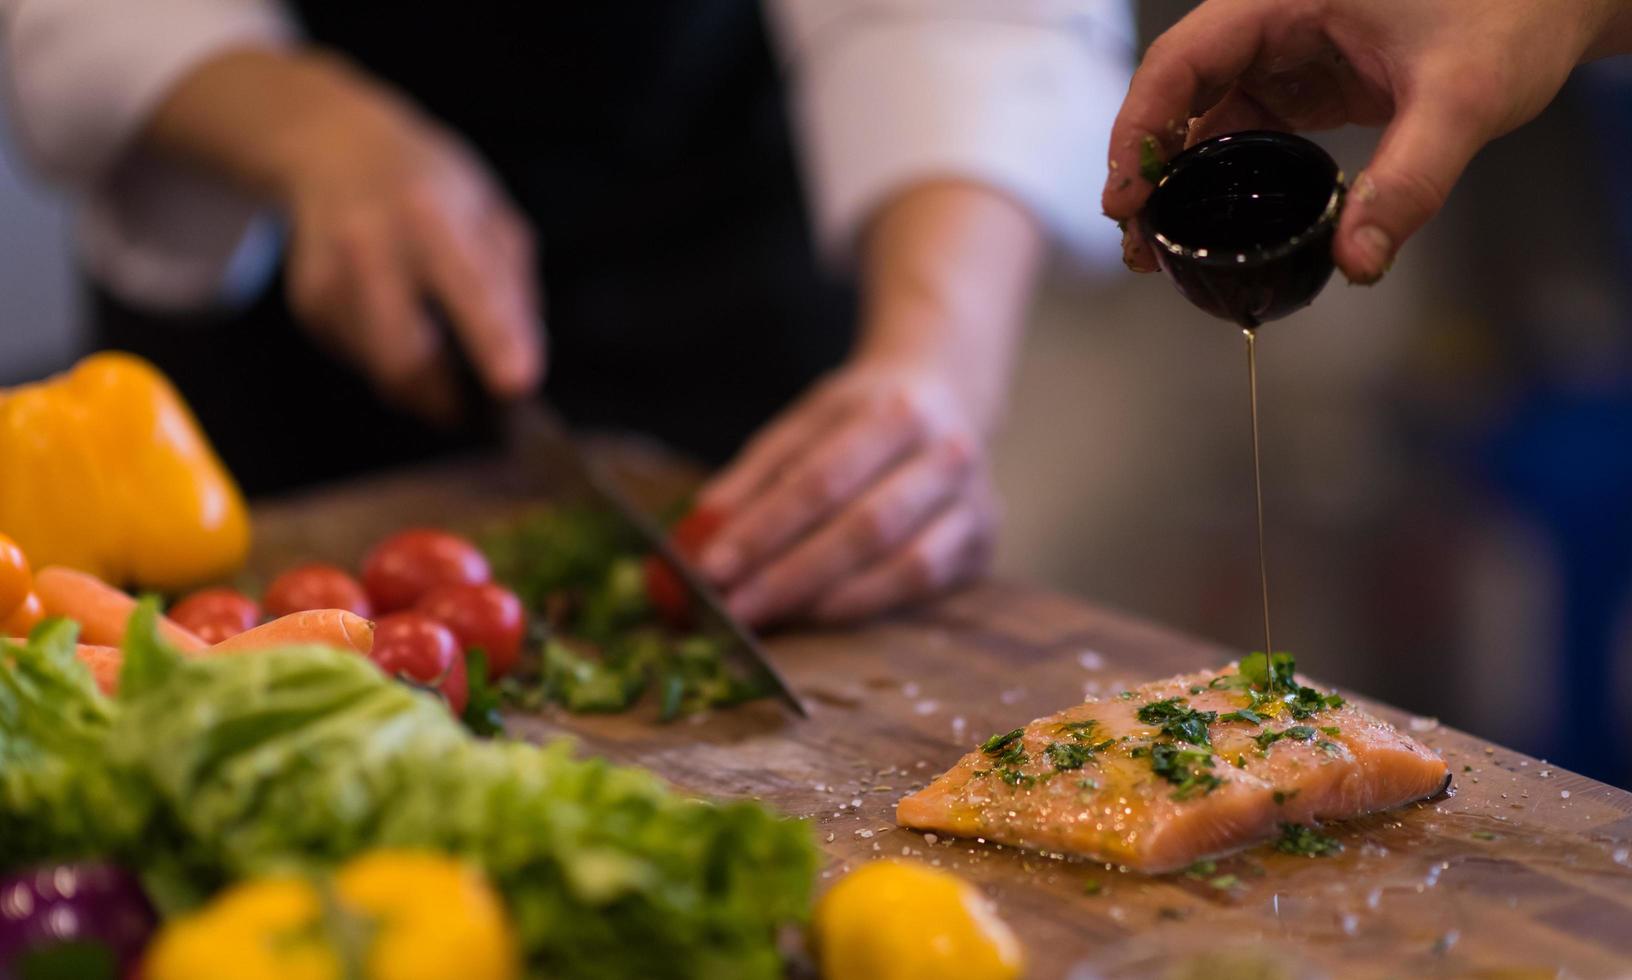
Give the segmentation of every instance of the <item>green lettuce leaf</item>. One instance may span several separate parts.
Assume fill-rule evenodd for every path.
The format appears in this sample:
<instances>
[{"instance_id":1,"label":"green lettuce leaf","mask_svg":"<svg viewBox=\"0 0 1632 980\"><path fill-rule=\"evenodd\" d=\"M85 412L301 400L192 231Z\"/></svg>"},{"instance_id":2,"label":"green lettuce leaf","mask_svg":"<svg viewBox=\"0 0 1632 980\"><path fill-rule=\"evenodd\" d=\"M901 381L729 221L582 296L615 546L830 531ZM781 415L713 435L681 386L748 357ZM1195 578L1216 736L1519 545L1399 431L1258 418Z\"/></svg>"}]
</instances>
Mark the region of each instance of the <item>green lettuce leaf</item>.
<instances>
[{"instance_id":1,"label":"green lettuce leaf","mask_svg":"<svg viewBox=\"0 0 1632 980\"><path fill-rule=\"evenodd\" d=\"M782 973L775 932L805 915L817 858L807 828L750 803L715 804L679 795L648 771L572 758L569 746L476 741L432 697L386 679L364 658L323 648L295 648L219 658L183 658L155 636L150 612L131 632L120 696L111 702L100 696L59 635L32 640L0 674L0 867L13 866L12 832L29 841L32 860L90 852L113 857L141 870L170 903L197 899L230 879L273 871L321 869L374 846L428 847L468 857L485 868L508 901L532 967L549 976L640 977L774 977ZM127 798L140 804L127 818L87 830L74 815L122 809ZM21 709L15 693L41 671L53 679ZM52 735L43 729L68 714L78 719L78 735Z\"/></svg>"},{"instance_id":2,"label":"green lettuce leaf","mask_svg":"<svg viewBox=\"0 0 1632 980\"><path fill-rule=\"evenodd\" d=\"M54 619L38 626L25 644L0 639L0 868L55 858L68 859L100 854L140 832L150 801L139 789L124 782L102 757L115 706L97 690L89 671L76 656L77 625Z\"/></svg>"}]
</instances>

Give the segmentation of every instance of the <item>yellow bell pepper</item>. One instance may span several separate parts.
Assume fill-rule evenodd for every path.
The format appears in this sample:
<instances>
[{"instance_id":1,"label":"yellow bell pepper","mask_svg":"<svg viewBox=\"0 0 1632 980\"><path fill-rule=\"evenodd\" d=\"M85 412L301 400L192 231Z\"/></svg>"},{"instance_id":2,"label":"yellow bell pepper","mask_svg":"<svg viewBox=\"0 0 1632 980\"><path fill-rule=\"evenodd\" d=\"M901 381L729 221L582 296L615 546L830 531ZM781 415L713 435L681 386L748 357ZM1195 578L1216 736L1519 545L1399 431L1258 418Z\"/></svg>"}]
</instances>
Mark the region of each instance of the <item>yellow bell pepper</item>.
<instances>
[{"instance_id":1,"label":"yellow bell pepper","mask_svg":"<svg viewBox=\"0 0 1632 980\"><path fill-rule=\"evenodd\" d=\"M229 888L204 909L166 925L147 952L141 975L148 980L338 980L351 976L371 980L513 980L519 975L516 943L500 900L478 872L453 858L427 852L383 849L357 857L324 883L289 877L251 880Z\"/></svg>"},{"instance_id":2,"label":"yellow bell pepper","mask_svg":"<svg viewBox=\"0 0 1632 980\"><path fill-rule=\"evenodd\" d=\"M345 973L341 957L317 928L322 918L322 898L310 882L295 877L249 881L228 889L201 911L167 924L147 951L142 975L150 980L312 980L342 980Z\"/></svg>"},{"instance_id":3,"label":"yellow bell pepper","mask_svg":"<svg viewBox=\"0 0 1632 980\"><path fill-rule=\"evenodd\" d=\"M63 565L89 572L115 584L171 592L228 575L241 565L249 548L250 526L242 495L198 427L193 414L169 381L149 363L124 353L99 353L86 358L69 372L41 382L0 391L0 530L14 538L36 566Z\"/></svg>"},{"instance_id":4,"label":"yellow bell pepper","mask_svg":"<svg viewBox=\"0 0 1632 980\"><path fill-rule=\"evenodd\" d=\"M918 863L882 859L857 869L836 883L818 902L813 919L814 947L824 980L1014 980L1023 972L1023 954L1018 940L980 892L959 876Z\"/></svg>"}]
</instances>

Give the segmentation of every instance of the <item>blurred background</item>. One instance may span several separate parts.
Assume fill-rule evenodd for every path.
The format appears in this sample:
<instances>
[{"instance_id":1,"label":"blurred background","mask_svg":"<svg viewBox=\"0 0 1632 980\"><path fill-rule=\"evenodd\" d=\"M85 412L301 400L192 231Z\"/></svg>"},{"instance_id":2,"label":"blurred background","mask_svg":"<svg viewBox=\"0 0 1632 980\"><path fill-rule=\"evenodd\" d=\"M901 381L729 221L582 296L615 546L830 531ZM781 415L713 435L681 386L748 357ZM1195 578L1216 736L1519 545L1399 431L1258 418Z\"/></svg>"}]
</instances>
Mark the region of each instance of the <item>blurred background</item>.
<instances>
[{"instance_id":1,"label":"blurred background","mask_svg":"<svg viewBox=\"0 0 1632 980\"><path fill-rule=\"evenodd\" d=\"M1632 156L1632 68L1622 59L1582 73L1544 118L1486 150L1440 216L1376 288L1333 284L1309 311L1264 329L1261 384L1270 571L1278 647L1295 651L1308 672L1621 785L1632 785L1632 569L1632 190L1616 179ZM1260 647L1244 353L1237 331L1194 310L1156 277L1056 275L1037 306L998 460L1008 516L1000 569L1244 649ZM81 350L80 291L68 245L65 207L18 173L17 153L6 145L0 182L0 384L38 376L65 365ZM1368 133L1342 132L1320 137L1351 175L1370 153ZM1149 0L1139 5L1147 40L1190 4Z\"/></svg>"}]
</instances>

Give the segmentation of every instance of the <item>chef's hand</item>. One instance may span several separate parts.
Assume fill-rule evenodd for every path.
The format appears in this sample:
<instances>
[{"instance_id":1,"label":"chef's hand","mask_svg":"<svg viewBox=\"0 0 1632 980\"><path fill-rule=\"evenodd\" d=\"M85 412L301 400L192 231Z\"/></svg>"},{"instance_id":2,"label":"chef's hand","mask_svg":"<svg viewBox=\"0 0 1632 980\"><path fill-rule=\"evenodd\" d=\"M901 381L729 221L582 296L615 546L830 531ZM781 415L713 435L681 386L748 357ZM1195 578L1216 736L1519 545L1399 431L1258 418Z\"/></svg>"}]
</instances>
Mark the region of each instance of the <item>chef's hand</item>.
<instances>
[{"instance_id":1,"label":"chef's hand","mask_svg":"<svg viewBox=\"0 0 1632 980\"><path fill-rule=\"evenodd\" d=\"M850 361L815 387L756 436L733 464L703 490L698 505L726 517L700 557L702 571L723 588L732 613L757 626L792 618L831 622L858 619L937 593L982 573L992 555L999 512L985 450L999 415L1021 318L1041 249L1041 237L1028 214L1008 199L974 184L939 180L911 188L883 208L866 238L863 280L867 299L861 340Z\"/></svg>"},{"instance_id":2,"label":"chef's hand","mask_svg":"<svg viewBox=\"0 0 1632 980\"><path fill-rule=\"evenodd\" d=\"M444 334L428 311L438 309L484 385L498 397L515 397L538 385L543 359L531 231L483 164L455 137L378 84L327 56L245 49L216 57L189 74L160 107L148 127L149 141L212 167L280 205L291 227L286 283L291 307L304 324L328 347L359 365L386 398L434 419L452 419L461 408Z\"/></svg>"},{"instance_id":3,"label":"chef's hand","mask_svg":"<svg viewBox=\"0 0 1632 980\"><path fill-rule=\"evenodd\" d=\"M997 506L985 459L984 440L951 384L912 366L854 364L835 372L754 438L736 462L699 498L700 505L729 518L702 556L703 572L727 588L730 610L746 622L763 623L796 615L827 621L859 618L938 591L978 574L990 559L997 521Z\"/></svg>"},{"instance_id":4,"label":"chef's hand","mask_svg":"<svg viewBox=\"0 0 1632 980\"><path fill-rule=\"evenodd\" d=\"M1387 126L1375 157L1353 185L1334 244L1336 262L1352 282L1374 282L1383 275L1400 246L1438 210L1470 159L1488 141L1532 119L1555 96L1571 70L1583 60L1625 49L1632 26L1632 5L1612 0L1207 0L1149 47L1111 132L1110 173L1103 200L1106 215L1123 222L1136 216L1152 186L1139 175L1148 137L1159 160L1169 159L1188 142L1242 129L1326 129L1349 123ZM1130 230L1123 241L1127 263L1140 272L1157 268L1149 245Z\"/></svg>"}]
</instances>

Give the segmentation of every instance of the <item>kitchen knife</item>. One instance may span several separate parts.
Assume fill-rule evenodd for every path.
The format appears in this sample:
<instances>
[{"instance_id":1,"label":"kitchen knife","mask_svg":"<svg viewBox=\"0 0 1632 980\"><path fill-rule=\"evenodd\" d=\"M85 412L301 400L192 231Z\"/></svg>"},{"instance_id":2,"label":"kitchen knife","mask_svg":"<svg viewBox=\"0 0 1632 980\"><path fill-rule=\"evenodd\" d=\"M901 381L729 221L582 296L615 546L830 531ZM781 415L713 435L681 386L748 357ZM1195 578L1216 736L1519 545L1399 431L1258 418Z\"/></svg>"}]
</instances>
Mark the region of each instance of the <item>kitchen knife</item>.
<instances>
[{"instance_id":1,"label":"kitchen knife","mask_svg":"<svg viewBox=\"0 0 1632 980\"><path fill-rule=\"evenodd\" d=\"M480 414L474 423L490 431L496 428L529 486L538 485L546 496L576 495L604 506L618 516L654 553L668 564L682 584L694 609L698 609L733 641L724 646L725 658L776 695L804 719L810 715L752 633L726 609L722 601L697 570L677 552L664 530L628 498L616 481L577 445L561 415L538 396L499 403L489 395L438 303L426 302L427 314L442 333L462 405Z\"/></svg>"},{"instance_id":2,"label":"kitchen knife","mask_svg":"<svg viewBox=\"0 0 1632 980\"><path fill-rule=\"evenodd\" d=\"M682 583L695 609L701 610L708 621L724 630L732 642L725 646L727 658L778 696L801 717L808 717L808 711L769 658L755 636L727 610L722 601L693 565L678 553L665 531L628 497L610 474L576 444L563 420L550 406L534 398L506 405L502 420L506 438L520 465L538 473L541 480L554 490L568 489L607 507L630 527L653 553L667 563Z\"/></svg>"}]
</instances>

